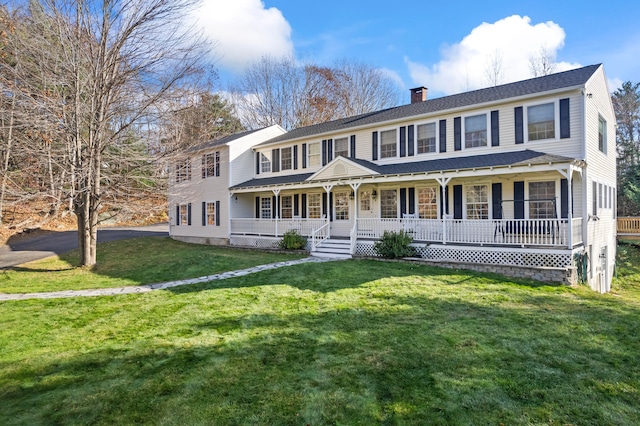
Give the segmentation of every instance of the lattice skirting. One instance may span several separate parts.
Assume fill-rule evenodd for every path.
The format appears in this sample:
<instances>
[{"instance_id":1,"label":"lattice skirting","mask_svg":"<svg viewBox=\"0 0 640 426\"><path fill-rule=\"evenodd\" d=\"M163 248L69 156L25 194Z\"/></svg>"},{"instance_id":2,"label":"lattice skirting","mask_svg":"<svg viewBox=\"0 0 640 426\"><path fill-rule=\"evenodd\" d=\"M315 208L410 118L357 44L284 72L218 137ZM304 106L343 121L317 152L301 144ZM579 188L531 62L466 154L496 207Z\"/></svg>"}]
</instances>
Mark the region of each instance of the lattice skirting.
<instances>
[{"instance_id":1,"label":"lattice skirting","mask_svg":"<svg viewBox=\"0 0 640 426\"><path fill-rule=\"evenodd\" d=\"M507 248L503 249L497 248L485 248L479 249L471 247L458 247L439 245L425 245L415 244L419 257L430 260L499 265L507 265L531 267L565 268L573 263L571 253L567 251L556 250ZM374 249L373 242L357 242L356 247L356 255L361 256L374 257L378 256Z\"/></svg>"}]
</instances>

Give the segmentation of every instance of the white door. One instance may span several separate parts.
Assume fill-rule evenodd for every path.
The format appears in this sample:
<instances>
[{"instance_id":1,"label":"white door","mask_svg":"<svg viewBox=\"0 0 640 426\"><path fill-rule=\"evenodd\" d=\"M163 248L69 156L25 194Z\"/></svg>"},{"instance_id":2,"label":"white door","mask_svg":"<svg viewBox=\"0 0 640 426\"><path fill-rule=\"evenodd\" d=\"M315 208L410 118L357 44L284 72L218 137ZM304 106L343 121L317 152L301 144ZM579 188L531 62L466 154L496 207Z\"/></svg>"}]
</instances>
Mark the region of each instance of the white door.
<instances>
[{"instance_id":1,"label":"white door","mask_svg":"<svg viewBox=\"0 0 640 426\"><path fill-rule=\"evenodd\" d=\"M353 220L351 212L351 206L350 191L345 190L343 191L337 191L333 193L333 221L331 225L331 235L338 237L349 237L351 229L353 225Z\"/></svg>"}]
</instances>

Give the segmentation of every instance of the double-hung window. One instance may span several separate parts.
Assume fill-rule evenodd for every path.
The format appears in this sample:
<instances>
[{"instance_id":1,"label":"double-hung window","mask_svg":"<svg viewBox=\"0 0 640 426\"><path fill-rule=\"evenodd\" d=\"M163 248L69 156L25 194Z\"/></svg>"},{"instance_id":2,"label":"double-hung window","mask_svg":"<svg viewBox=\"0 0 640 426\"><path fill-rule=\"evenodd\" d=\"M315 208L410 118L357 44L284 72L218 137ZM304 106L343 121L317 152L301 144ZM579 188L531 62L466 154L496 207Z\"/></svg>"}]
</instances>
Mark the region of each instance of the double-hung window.
<instances>
[{"instance_id":1,"label":"double-hung window","mask_svg":"<svg viewBox=\"0 0 640 426\"><path fill-rule=\"evenodd\" d=\"M191 166L190 159L184 159L186 160L181 160L177 162L176 167L175 181L178 183L191 180Z\"/></svg>"},{"instance_id":2,"label":"double-hung window","mask_svg":"<svg viewBox=\"0 0 640 426\"><path fill-rule=\"evenodd\" d=\"M216 151L215 153L211 153L203 155L202 160L202 179L209 177L218 176L220 175L220 152Z\"/></svg>"},{"instance_id":3,"label":"double-hung window","mask_svg":"<svg viewBox=\"0 0 640 426\"><path fill-rule=\"evenodd\" d=\"M437 194L437 188L418 188L418 209L419 217L423 219L437 219L438 215Z\"/></svg>"},{"instance_id":4,"label":"double-hung window","mask_svg":"<svg viewBox=\"0 0 640 426\"><path fill-rule=\"evenodd\" d=\"M538 140L551 139L555 138L555 103L550 103L532 106L527 107L527 116L528 138L529 141L534 141Z\"/></svg>"},{"instance_id":5,"label":"double-hung window","mask_svg":"<svg viewBox=\"0 0 640 426\"><path fill-rule=\"evenodd\" d=\"M264 173L271 172L271 164L270 153L260 153L260 165L261 173Z\"/></svg>"},{"instance_id":6,"label":"double-hung window","mask_svg":"<svg viewBox=\"0 0 640 426\"><path fill-rule=\"evenodd\" d=\"M465 117L464 124L464 128L465 148L483 147L487 145L487 115L485 114Z\"/></svg>"},{"instance_id":7,"label":"double-hung window","mask_svg":"<svg viewBox=\"0 0 640 426\"><path fill-rule=\"evenodd\" d=\"M346 191L344 192L338 192L334 193L335 213L335 220L349 220L349 195Z\"/></svg>"},{"instance_id":8,"label":"double-hung window","mask_svg":"<svg viewBox=\"0 0 640 426\"><path fill-rule=\"evenodd\" d=\"M607 152L607 140L606 127L606 123L605 119L601 116L599 114L598 127L598 142L599 150L604 153L606 154Z\"/></svg>"},{"instance_id":9,"label":"double-hung window","mask_svg":"<svg viewBox=\"0 0 640 426\"><path fill-rule=\"evenodd\" d=\"M397 148L396 129L384 131L380 131L380 158L392 158L397 156Z\"/></svg>"},{"instance_id":10,"label":"double-hung window","mask_svg":"<svg viewBox=\"0 0 640 426\"><path fill-rule=\"evenodd\" d=\"M215 212L216 203L214 202L207 202L206 205L206 222L207 226L215 226L216 224L215 220L216 216L216 210Z\"/></svg>"},{"instance_id":11,"label":"double-hung window","mask_svg":"<svg viewBox=\"0 0 640 426\"><path fill-rule=\"evenodd\" d=\"M369 191L362 191L360 194L359 200L360 204L360 211L371 211L371 192Z\"/></svg>"},{"instance_id":12,"label":"double-hung window","mask_svg":"<svg viewBox=\"0 0 640 426\"><path fill-rule=\"evenodd\" d=\"M280 151L280 155L281 159L280 164L281 165L280 169L281 171L286 170L290 170L294 167L292 167L293 163L292 158L292 147L288 147L286 148L282 148Z\"/></svg>"},{"instance_id":13,"label":"double-hung window","mask_svg":"<svg viewBox=\"0 0 640 426\"><path fill-rule=\"evenodd\" d=\"M337 158L339 156L348 157L349 155L349 143L348 138L344 137L346 138L338 138L334 140L334 158Z\"/></svg>"},{"instance_id":14,"label":"double-hung window","mask_svg":"<svg viewBox=\"0 0 640 426\"><path fill-rule=\"evenodd\" d=\"M466 187L466 215L467 219L489 219L489 192L488 185L470 185Z\"/></svg>"},{"instance_id":15,"label":"double-hung window","mask_svg":"<svg viewBox=\"0 0 640 426\"><path fill-rule=\"evenodd\" d=\"M182 225L188 225L188 205L186 204L181 204L179 207L179 224Z\"/></svg>"},{"instance_id":16,"label":"double-hung window","mask_svg":"<svg viewBox=\"0 0 640 426\"><path fill-rule=\"evenodd\" d=\"M398 218L398 211L397 192L394 188L393 190L380 190L380 200L381 218Z\"/></svg>"},{"instance_id":17,"label":"double-hung window","mask_svg":"<svg viewBox=\"0 0 640 426\"><path fill-rule=\"evenodd\" d=\"M284 219L291 219L293 216L293 203L291 194L286 196L282 196L281 199L281 218Z\"/></svg>"},{"instance_id":18,"label":"double-hung window","mask_svg":"<svg viewBox=\"0 0 640 426\"><path fill-rule=\"evenodd\" d=\"M320 142L315 142L313 143L309 143L307 147L308 151L308 158L307 162L309 167L320 166L321 164L321 149Z\"/></svg>"},{"instance_id":19,"label":"double-hung window","mask_svg":"<svg viewBox=\"0 0 640 426\"><path fill-rule=\"evenodd\" d=\"M556 188L556 181L545 181L541 182L529 182L529 219L548 219L557 217L555 208Z\"/></svg>"},{"instance_id":20,"label":"double-hung window","mask_svg":"<svg viewBox=\"0 0 640 426\"><path fill-rule=\"evenodd\" d=\"M270 219L272 218L271 201L272 201L271 197L263 197L261 198L261 202L260 217L263 219Z\"/></svg>"},{"instance_id":21,"label":"double-hung window","mask_svg":"<svg viewBox=\"0 0 640 426\"><path fill-rule=\"evenodd\" d=\"M321 218L322 212L322 195L319 193L311 193L313 194L308 194L307 198L308 208L308 217L311 219L317 219Z\"/></svg>"},{"instance_id":22,"label":"double-hung window","mask_svg":"<svg viewBox=\"0 0 640 426\"><path fill-rule=\"evenodd\" d=\"M436 123L430 123L426 124L422 124L417 126L417 154L428 153L432 153L437 152L436 143Z\"/></svg>"}]
</instances>

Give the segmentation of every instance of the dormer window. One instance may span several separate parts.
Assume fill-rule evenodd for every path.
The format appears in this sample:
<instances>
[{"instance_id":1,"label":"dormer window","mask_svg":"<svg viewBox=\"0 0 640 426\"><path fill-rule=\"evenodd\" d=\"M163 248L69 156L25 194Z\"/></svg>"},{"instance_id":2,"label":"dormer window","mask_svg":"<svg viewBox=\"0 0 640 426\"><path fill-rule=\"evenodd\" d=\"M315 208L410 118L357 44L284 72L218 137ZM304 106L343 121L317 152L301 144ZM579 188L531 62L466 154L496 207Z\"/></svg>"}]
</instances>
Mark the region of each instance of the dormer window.
<instances>
[{"instance_id":1,"label":"dormer window","mask_svg":"<svg viewBox=\"0 0 640 426\"><path fill-rule=\"evenodd\" d=\"M396 128L391 130L383 131L380 132L380 157L384 159L385 158L392 158L397 156L397 147Z\"/></svg>"}]
</instances>

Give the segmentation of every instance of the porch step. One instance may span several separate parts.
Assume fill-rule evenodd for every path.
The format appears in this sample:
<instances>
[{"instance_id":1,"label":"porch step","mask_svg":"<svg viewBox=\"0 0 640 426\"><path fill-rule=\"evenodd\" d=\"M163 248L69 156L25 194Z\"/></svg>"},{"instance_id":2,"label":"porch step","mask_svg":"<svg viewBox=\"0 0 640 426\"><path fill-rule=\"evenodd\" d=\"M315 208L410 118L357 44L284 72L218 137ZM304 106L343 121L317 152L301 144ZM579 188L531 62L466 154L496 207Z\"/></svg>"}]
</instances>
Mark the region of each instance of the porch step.
<instances>
[{"instance_id":1,"label":"porch step","mask_svg":"<svg viewBox=\"0 0 640 426\"><path fill-rule=\"evenodd\" d=\"M334 258L350 259L352 256L350 252L350 240L345 240L329 239L322 242L311 255L315 257Z\"/></svg>"}]
</instances>

